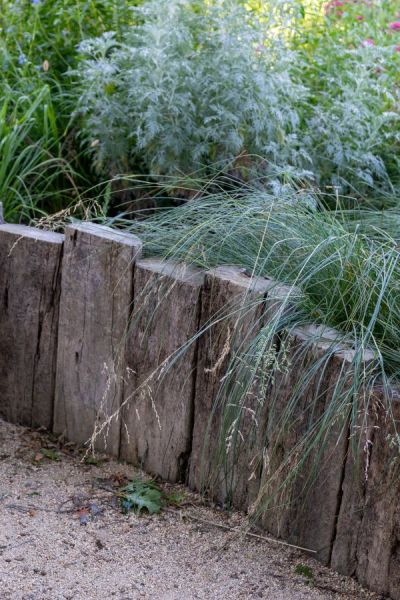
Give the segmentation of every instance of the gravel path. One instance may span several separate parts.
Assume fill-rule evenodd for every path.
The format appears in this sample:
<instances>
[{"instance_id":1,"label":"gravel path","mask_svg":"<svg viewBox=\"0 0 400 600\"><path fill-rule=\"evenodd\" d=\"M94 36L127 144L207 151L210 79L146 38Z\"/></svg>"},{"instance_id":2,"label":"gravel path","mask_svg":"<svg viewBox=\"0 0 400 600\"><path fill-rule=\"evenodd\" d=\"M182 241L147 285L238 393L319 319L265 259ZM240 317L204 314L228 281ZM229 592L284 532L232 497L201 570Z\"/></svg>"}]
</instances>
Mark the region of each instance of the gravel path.
<instances>
[{"instance_id":1,"label":"gravel path","mask_svg":"<svg viewBox=\"0 0 400 600\"><path fill-rule=\"evenodd\" d=\"M253 599L288 600L335 600L374 599L378 597L363 590L352 580L333 573L298 551L272 543L243 537L203 521L235 527L243 523L243 516L237 513L229 514L201 505L200 499L183 488L185 500L179 510L172 509L154 516L121 513L114 494L104 489L115 486L138 473L132 467L111 461L90 465L82 463L80 455L70 446L59 450L55 441L44 434L0 422L0 600L132 600L138 598L153 600L189 600L196 599L219 600ZM309 566L312 573L311 580L295 573L299 565ZM47 448L48 457L43 457L42 448Z\"/></svg>"}]
</instances>

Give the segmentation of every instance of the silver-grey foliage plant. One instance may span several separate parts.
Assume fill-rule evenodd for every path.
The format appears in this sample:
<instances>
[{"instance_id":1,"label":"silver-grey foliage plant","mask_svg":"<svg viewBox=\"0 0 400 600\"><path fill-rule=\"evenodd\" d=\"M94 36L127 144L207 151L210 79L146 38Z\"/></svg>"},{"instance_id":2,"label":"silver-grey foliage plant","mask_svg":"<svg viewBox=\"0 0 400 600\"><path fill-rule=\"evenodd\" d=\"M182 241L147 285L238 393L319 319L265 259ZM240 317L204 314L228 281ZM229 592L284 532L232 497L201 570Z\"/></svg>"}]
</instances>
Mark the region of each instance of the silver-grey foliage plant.
<instances>
[{"instance_id":1,"label":"silver-grey foliage plant","mask_svg":"<svg viewBox=\"0 0 400 600\"><path fill-rule=\"evenodd\" d=\"M83 123L84 135L92 146L96 169L111 174L127 172L140 161L146 172L158 174L188 173L211 163L229 161L243 153L259 155L277 165L309 165L309 156L300 146L297 134L300 122L300 106L306 99L306 89L291 78L295 56L272 31L273 17L268 20L251 17L245 7L235 2L223 1L213 6L201 5L180 0L156 0L135 9L138 23L127 32L123 43L118 43L112 33L80 44L84 56L77 79L80 93L79 107L84 116Z\"/></svg>"},{"instance_id":2,"label":"silver-grey foliage plant","mask_svg":"<svg viewBox=\"0 0 400 600\"><path fill-rule=\"evenodd\" d=\"M295 45L296 13L285 13L286 0L271 0L265 3L265 12L257 16L237 0L206 2L179 0L151 0L135 10L136 22L119 42L112 32L81 44L82 59L79 70L75 73L79 112L82 116L82 133L93 155L96 170L110 176L138 171L154 175L186 175L210 165L233 166L250 163L267 173L272 165L292 177L310 180L318 186L339 186L341 192L364 192L380 185L391 191L390 177L398 172L395 156L399 141L398 130L397 96L393 81L377 71L376 65L390 63L389 50L377 47L340 48L321 45L310 57Z\"/></svg>"}]
</instances>

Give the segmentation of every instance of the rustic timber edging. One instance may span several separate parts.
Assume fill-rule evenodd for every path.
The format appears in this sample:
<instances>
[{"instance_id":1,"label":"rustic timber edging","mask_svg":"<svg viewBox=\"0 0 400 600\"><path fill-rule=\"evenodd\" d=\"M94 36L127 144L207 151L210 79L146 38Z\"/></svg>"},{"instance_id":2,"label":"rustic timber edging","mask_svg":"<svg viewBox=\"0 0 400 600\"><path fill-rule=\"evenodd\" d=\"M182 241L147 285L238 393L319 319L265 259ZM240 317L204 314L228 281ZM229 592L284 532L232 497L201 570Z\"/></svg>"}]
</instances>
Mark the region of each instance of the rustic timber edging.
<instances>
[{"instance_id":1,"label":"rustic timber edging","mask_svg":"<svg viewBox=\"0 0 400 600\"><path fill-rule=\"evenodd\" d=\"M52 428L55 385L60 284L62 253L64 236L23 226L2 224L0 228L0 292L2 301L0 319L0 379L1 415L7 420L29 426L42 426Z\"/></svg>"},{"instance_id":2,"label":"rustic timber edging","mask_svg":"<svg viewBox=\"0 0 400 600\"><path fill-rule=\"evenodd\" d=\"M95 429L99 434L93 445L172 482L186 480L193 489L201 489L201 464L208 475L216 448L221 416L213 407L219 387L233 351L255 336L277 306L275 283L265 279L250 280L239 268L223 267L204 273L186 266L141 258L141 242L135 236L90 223L79 223L67 226L64 235L17 225L0 224L0 415L7 420L29 426L43 426L79 444L87 442ZM304 495L301 477L294 487L292 502L284 510L268 510L261 519L266 530L292 543L315 549L320 560L344 574L355 575L366 587L400 600L400 472L393 420L400 421L400 399L393 391L393 416L385 415L378 391L371 407L372 417L367 446L358 466L348 448L347 422L339 422L324 447L318 475L310 492ZM247 509L265 483L265 473L250 466L252 455L260 444L257 438L242 446L233 470L234 486L232 501L236 507ZM261 427L273 439L276 420L285 407L290 389L299 376L296 370L276 375L265 404ZM328 402L335 381L351 358L351 350L338 350L332 356L318 384L324 393L313 417L317 419ZM302 416L315 383L311 380L298 407L299 417L281 447L281 456L271 458L282 461L304 431ZM251 300L252 306L238 319L236 309L210 327L210 318L226 313L226 308L240 305L241 299ZM218 473L211 491L217 500L223 500L228 492L223 473ZM294 332L293 353L306 344L310 332L304 327ZM306 350L313 358L325 349L315 344ZM275 405L274 419L267 412L272 397ZM182 347L199 332L195 342L183 352ZM242 430L251 428L245 415ZM274 300L269 294L274 286Z\"/></svg>"}]
</instances>

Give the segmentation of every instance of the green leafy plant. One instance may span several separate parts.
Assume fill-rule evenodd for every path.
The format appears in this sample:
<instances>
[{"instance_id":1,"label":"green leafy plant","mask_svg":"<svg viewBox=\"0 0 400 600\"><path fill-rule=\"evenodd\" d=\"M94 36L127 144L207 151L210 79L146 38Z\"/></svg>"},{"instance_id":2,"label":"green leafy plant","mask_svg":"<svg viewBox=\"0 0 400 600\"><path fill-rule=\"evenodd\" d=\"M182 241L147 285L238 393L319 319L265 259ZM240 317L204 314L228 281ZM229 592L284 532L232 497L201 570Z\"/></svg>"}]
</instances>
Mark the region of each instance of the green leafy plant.
<instances>
[{"instance_id":1,"label":"green leafy plant","mask_svg":"<svg viewBox=\"0 0 400 600\"><path fill-rule=\"evenodd\" d=\"M146 510L149 514L153 514L161 512L162 508L169 504L179 504L182 499L182 495L176 494L167 495L153 480L144 480L141 478L135 478L120 490L119 495L121 499L121 504L123 512L128 512L132 510L139 514L142 510Z\"/></svg>"},{"instance_id":2,"label":"green leafy plant","mask_svg":"<svg viewBox=\"0 0 400 600\"><path fill-rule=\"evenodd\" d=\"M318 185L332 184L338 186L341 192L361 193L365 196L378 196L383 188L387 194L394 193L391 184L397 184L399 164L396 158L399 139L396 133L398 126L397 93L400 56L388 26L394 15L392 4L376 2L360 3L345 0L338 5L334 2L310 2L311 6L299 20L297 29L292 38L293 45L298 50L303 67L303 78L307 85L313 107L309 112L305 143L312 142L311 152Z\"/></svg>"},{"instance_id":3,"label":"green leafy plant","mask_svg":"<svg viewBox=\"0 0 400 600\"><path fill-rule=\"evenodd\" d=\"M301 563L300 563L296 565L294 570L296 574L300 575L308 579L312 579L314 578L314 574L312 569L308 566Z\"/></svg>"},{"instance_id":4,"label":"green leafy plant","mask_svg":"<svg viewBox=\"0 0 400 600\"><path fill-rule=\"evenodd\" d=\"M33 218L42 216L48 210L55 212L79 199L76 174L68 162L61 158L54 140L57 135L56 119L49 88L45 85L30 97L21 96L15 105L12 96L6 94L0 102L0 191L4 209L4 216L7 221L21 220L28 221Z\"/></svg>"},{"instance_id":5,"label":"green leafy plant","mask_svg":"<svg viewBox=\"0 0 400 600\"><path fill-rule=\"evenodd\" d=\"M2 77L9 82L14 79L16 83L24 81L26 85L33 84L39 78L49 83L55 80L61 81L66 70L76 64L77 57L76 46L87 37L98 35L112 27L116 32L123 26L128 26L131 19L131 7L138 2L118 2L114 0L81 0L77 2L70 0L41 0L14 2L2 0L0 20L0 59L2 66Z\"/></svg>"},{"instance_id":6,"label":"green leafy plant","mask_svg":"<svg viewBox=\"0 0 400 600\"><path fill-rule=\"evenodd\" d=\"M101 204L115 207L115 190L129 186L120 176L116 184L97 186L103 178L136 173L146 176L180 176L200 170L212 177L216 168L235 174L237 181L252 180L262 174L278 189L293 177L312 187L336 186L338 194L351 194L350 207L356 202L375 207L397 206L399 180L398 92L400 55L395 31L388 26L396 17L389 3L357 3L344 1L341 11L319 0L303 2L273 0L269 2L230 0L203 2L178 0L155 2L101 0L12 2L5 0L1 4L0 29L1 99L7 103L6 127L23 124L27 134L7 136L8 143L22 152L23 163L11 171L7 183L14 197L7 201L9 220L27 220L38 211L55 212L81 200L80 190L87 196L108 196ZM33 112L30 107L40 96L41 101ZM18 167L21 177L14 177ZM66 71L76 74L67 78Z\"/></svg>"},{"instance_id":7,"label":"green leafy plant","mask_svg":"<svg viewBox=\"0 0 400 600\"><path fill-rule=\"evenodd\" d=\"M77 2L56 0L22 0L18 2L3 0L0 4L0 104L1 108L0 187L5 208L5 218L11 221L25 221L81 204L81 190L90 188L94 184L87 162L81 154L75 133L75 125L71 120L72 111L69 90L69 81L65 74L68 69L76 65L78 58L77 46L84 37L99 35L104 31L112 28L116 31L130 23L132 2L116 2L112 0L81 0Z\"/></svg>"},{"instance_id":8,"label":"green leafy plant","mask_svg":"<svg viewBox=\"0 0 400 600\"><path fill-rule=\"evenodd\" d=\"M42 448L40 451L43 456L48 459L53 461L57 461L57 462L61 460L60 457L59 453L55 450L54 449Z\"/></svg>"}]
</instances>

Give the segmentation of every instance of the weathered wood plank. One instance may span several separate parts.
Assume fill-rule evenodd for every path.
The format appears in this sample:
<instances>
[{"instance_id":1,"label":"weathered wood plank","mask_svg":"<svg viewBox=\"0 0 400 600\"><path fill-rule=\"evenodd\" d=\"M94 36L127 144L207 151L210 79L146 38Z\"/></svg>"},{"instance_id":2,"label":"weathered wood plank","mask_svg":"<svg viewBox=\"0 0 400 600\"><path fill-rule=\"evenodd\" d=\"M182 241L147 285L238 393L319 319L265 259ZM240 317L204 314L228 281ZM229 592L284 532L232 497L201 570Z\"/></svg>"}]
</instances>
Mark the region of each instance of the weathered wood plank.
<instances>
[{"instance_id":1,"label":"weathered wood plank","mask_svg":"<svg viewBox=\"0 0 400 600\"><path fill-rule=\"evenodd\" d=\"M229 449L229 441L224 439L225 432L229 436L229 423L225 424L222 420L226 400L221 393L221 382L236 351L243 351L262 327L264 311L264 297L271 285L270 281L260 278L251 279L240 269L233 267L219 267L207 273L202 294L202 308L200 326L203 332L199 341L199 349L195 398L194 429L190 465L189 484L193 489L206 491L213 497L222 502L232 503L241 508L247 507L250 497L254 496L253 484L248 481L253 469L252 462L253 444L250 438L253 434L251 413L256 394L248 396L247 405L242 409L241 436L249 439L246 451L240 451L233 458L227 454L225 468L220 468L215 459L226 451L225 446Z\"/></svg>"},{"instance_id":2,"label":"weathered wood plank","mask_svg":"<svg viewBox=\"0 0 400 600\"><path fill-rule=\"evenodd\" d=\"M267 437L268 452L260 490L265 511L262 518L262 524L269 532L290 542L317 551L316 557L327 565L330 559L341 495L343 472L348 443L349 403L345 404L341 413L323 436L310 451L309 444L301 445L306 435L312 435L313 428L325 418L334 394L340 393L337 387L340 379L343 383L342 395L351 381L350 366L354 357L353 350L335 347L335 331L324 330L323 335L327 340L316 341L321 332L315 327L296 328L283 343L287 345L285 352L287 359L286 368L276 373L274 384L270 392ZM301 458L305 460L296 475L292 477L294 463ZM366 352L365 361L371 361L372 355Z\"/></svg>"},{"instance_id":3,"label":"weathered wood plank","mask_svg":"<svg viewBox=\"0 0 400 600\"><path fill-rule=\"evenodd\" d=\"M183 353L177 354L196 334L199 325L200 293L204 277L201 273L186 266L155 260L144 260L136 262L134 278L135 300L131 326L128 338L128 366L132 373L125 385L121 453L121 457L170 482L184 481L191 445L193 410L193 398L197 349L197 341L190 343Z\"/></svg>"},{"instance_id":4,"label":"weathered wood plank","mask_svg":"<svg viewBox=\"0 0 400 600\"><path fill-rule=\"evenodd\" d=\"M42 426L50 429L52 423L55 380L60 281L60 268L64 235L40 230L20 225L2 224L0 228L0 288L1 300L0 323L0 415L7 420L29 426Z\"/></svg>"},{"instance_id":5,"label":"weathered wood plank","mask_svg":"<svg viewBox=\"0 0 400 600\"><path fill-rule=\"evenodd\" d=\"M295 308L294 298L298 293L297 288L286 286L269 279L258 279L258 286L263 290L262 299L258 296L260 290L252 295L256 303L246 317L249 321L246 325L249 335L244 346L248 345L247 350L240 349L239 357L229 369L228 385L224 390L227 405L223 409L224 418L220 430L220 440L223 454L218 457L223 469L219 478L220 484L215 490L214 495L220 502L226 502L242 510L252 512L254 503L258 495L266 449L265 435L269 412L269 390L271 386L271 376L279 342L279 335L275 332L280 329L288 316Z\"/></svg>"},{"instance_id":6,"label":"weathered wood plank","mask_svg":"<svg viewBox=\"0 0 400 600\"><path fill-rule=\"evenodd\" d=\"M356 573L357 563L357 547L364 509L366 486L366 469L370 459L370 454L375 436L375 430L376 420L374 412L376 408L375 402L373 399L370 406L374 406L372 416L362 425L363 416L359 415L360 429L356 434L359 440L352 440L364 444L364 448L357 443L357 448L349 448L346 459L343 482L341 491L342 495L331 559L331 566L340 573L352 576Z\"/></svg>"},{"instance_id":7,"label":"weathered wood plank","mask_svg":"<svg viewBox=\"0 0 400 600\"><path fill-rule=\"evenodd\" d=\"M400 461L399 438L400 414L400 396L398 390L391 390L392 399L383 401L383 392L378 392L368 399L366 404L360 406L360 445L357 452L348 453L343 489L343 494L332 555L331 567L342 573L356 576L362 584L375 591L387 595L396 600L400 600Z\"/></svg>"},{"instance_id":8,"label":"weathered wood plank","mask_svg":"<svg viewBox=\"0 0 400 600\"><path fill-rule=\"evenodd\" d=\"M141 250L141 243L137 237L105 227L88 223L80 223L66 228L62 273L54 428L55 432L62 433L71 441L82 444L92 436L95 426L100 428L121 405L123 379L126 375L125 352L125 342L130 310L133 296L133 265ZM97 439L95 448L118 456L120 441L120 416L118 415Z\"/></svg>"}]
</instances>

